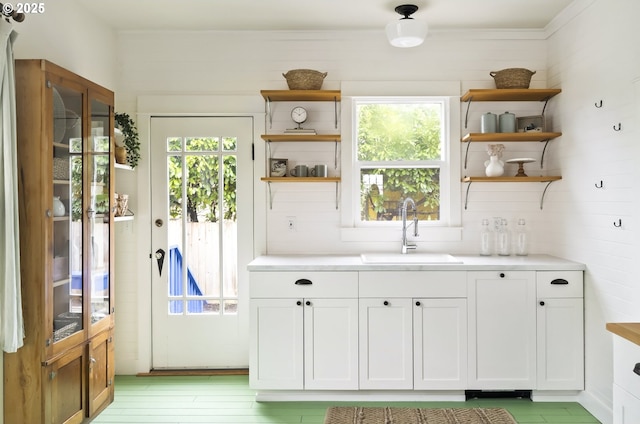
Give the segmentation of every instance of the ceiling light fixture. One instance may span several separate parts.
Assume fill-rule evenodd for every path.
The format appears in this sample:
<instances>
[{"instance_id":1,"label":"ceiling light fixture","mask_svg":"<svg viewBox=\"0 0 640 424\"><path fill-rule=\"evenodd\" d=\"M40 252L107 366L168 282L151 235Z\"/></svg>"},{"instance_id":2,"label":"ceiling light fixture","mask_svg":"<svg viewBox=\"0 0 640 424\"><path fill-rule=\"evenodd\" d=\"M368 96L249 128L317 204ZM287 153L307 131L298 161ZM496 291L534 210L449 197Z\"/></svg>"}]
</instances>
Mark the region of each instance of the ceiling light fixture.
<instances>
[{"instance_id":1,"label":"ceiling light fixture","mask_svg":"<svg viewBox=\"0 0 640 424\"><path fill-rule=\"evenodd\" d=\"M392 46L404 48L413 47L422 44L427 34L428 27L426 22L415 20L409 16L418 11L418 6L409 4L396 6L395 11L404 17L399 20L390 22L386 27L386 33L389 41Z\"/></svg>"}]
</instances>

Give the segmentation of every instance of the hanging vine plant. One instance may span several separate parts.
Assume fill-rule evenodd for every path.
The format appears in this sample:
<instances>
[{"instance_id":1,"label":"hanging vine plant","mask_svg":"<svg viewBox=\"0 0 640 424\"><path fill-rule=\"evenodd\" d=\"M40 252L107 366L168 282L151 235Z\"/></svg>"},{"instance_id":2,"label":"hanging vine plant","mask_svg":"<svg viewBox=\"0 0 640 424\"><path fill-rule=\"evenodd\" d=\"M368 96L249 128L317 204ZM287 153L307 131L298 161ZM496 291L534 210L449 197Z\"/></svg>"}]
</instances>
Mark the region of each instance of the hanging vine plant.
<instances>
[{"instance_id":1,"label":"hanging vine plant","mask_svg":"<svg viewBox=\"0 0 640 424\"><path fill-rule=\"evenodd\" d=\"M123 144L127 151L127 162L132 168L136 167L140 159L140 145L138 132L134 122L127 113L120 113L116 112L114 116L115 120L116 126L122 132L123 138Z\"/></svg>"}]
</instances>

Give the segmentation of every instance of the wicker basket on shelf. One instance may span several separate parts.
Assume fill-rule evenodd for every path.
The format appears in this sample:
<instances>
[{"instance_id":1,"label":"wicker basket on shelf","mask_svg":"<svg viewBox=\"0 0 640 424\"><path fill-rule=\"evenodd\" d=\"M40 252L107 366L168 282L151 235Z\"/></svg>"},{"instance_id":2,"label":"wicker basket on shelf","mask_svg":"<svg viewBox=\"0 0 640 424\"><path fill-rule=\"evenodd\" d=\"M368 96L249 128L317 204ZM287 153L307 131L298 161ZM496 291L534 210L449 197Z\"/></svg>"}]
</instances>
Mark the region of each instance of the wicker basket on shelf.
<instances>
[{"instance_id":1,"label":"wicker basket on shelf","mask_svg":"<svg viewBox=\"0 0 640 424\"><path fill-rule=\"evenodd\" d=\"M297 69L288 71L286 74L283 73L290 90L317 90L321 89L324 79L327 75L327 73L308 69Z\"/></svg>"},{"instance_id":2,"label":"wicker basket on shelf","mask_svg":"<svg viewBox=\"0 0 640 424\"><path fill-rule=\"evenodd\" d=\"M501 89L524 89L529 88L531 77L537 72L522 68L509 68L498 71L493 71L489 73L495 79L496 88Z\"/></svg>"}]
</instances>

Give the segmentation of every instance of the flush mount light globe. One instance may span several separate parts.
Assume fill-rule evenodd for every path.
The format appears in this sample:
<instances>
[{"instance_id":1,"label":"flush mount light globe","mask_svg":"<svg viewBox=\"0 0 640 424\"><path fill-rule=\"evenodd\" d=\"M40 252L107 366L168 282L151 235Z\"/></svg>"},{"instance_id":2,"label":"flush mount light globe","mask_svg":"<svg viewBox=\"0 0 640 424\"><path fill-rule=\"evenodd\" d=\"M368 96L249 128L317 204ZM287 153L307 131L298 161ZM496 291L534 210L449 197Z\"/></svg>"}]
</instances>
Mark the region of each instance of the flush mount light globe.
<instances>
[{"instance_id":1,"label":"flush mount light globe","mask_svg":"<svg viewBox=\"0 0 640 424\"><path fill-rule=\"evenodd\" d=\"M409 16L418 10L418 6L408 4L397 6L394 10L404 17L399 20L390 22L386 27L387 38L392 46L404 48L419 46L424 40L427 34L428 27L425 22L415 20Z\"/></svg>"}]
</instances>

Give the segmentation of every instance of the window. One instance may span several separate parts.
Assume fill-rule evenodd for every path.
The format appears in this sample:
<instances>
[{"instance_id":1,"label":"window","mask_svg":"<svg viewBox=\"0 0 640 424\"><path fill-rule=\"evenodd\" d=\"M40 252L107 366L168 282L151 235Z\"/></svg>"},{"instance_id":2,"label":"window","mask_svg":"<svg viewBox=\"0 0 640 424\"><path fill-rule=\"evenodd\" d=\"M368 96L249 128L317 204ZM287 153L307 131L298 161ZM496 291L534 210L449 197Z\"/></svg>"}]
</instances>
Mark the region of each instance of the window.
<instances>
[{"instance_id":1,"label":"window","mask_svg":"<svg viewBox=\"0 0 640 424\"><path fill-rule=\"evenodd\" d=\"M449 131L449 102L447 97L382 97L376 98L354 97L354 181L354 189L359 200L356 209L356 226L383 226L382 222L400 220L400 207L405 198L411 197L417 205L419 219L428 225L439 226L449 225L450 178Z\"/></svg>"}]
</instances>

